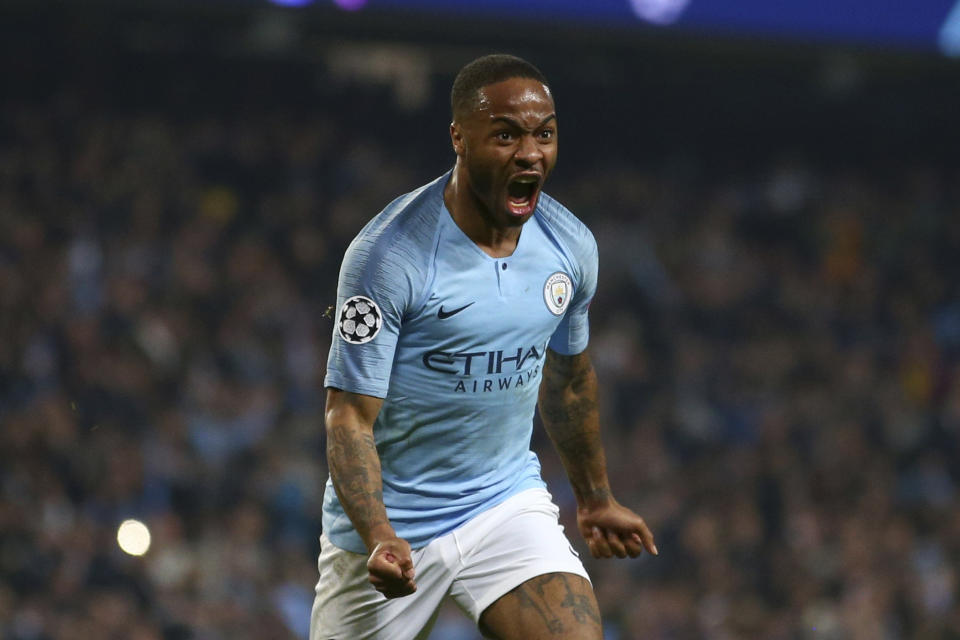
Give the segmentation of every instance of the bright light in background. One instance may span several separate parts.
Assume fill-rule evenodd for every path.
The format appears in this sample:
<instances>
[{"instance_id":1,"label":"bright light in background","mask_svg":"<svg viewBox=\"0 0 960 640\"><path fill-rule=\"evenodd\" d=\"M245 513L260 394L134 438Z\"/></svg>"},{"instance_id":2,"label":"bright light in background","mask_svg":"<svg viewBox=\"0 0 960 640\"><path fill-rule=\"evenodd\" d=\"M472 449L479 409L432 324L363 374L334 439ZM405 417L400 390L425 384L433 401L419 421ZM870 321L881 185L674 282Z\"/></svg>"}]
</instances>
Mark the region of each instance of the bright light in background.
<instances>
[{"instance_id":1,"label":"bright light in background","mask_svg":"<svg viewBox=\"0 0 960 640\"><path fill-rule=\"evenodd\" d=\"M362 8L367 4L367 0L334 0L335 4L342 9L350 11L358 10Z\"/></svg>"},{"instance_id":2,"label":"bright light in background","mask_svg":"<svg viewBox=\"0 0 960 640\"><path fill-rule=\"evenodd\" d=\"M941 51L948 56L960 57L960 1L953 8L947 17L939 33L939 43Z\"/></svg>"},{"instance_id":3,"label":"bright light in background","mask_svg":"<svg viewBox=\"0 0 960 640\"><path fill-rule=\"evenodd\" d=\"M279 6L298 7L305 6L309 4L313 3L314 0L269 0L274 4L281 5Z\"/></svg>"},{"instance_id":4,"label":"bright light in background","mask_svg":"<svg viewBox=\"0 0 960 640\"><path fill-rule=\"evenodd\" d=\"M137 520L130 519L125 521L119 526L117 534L117 540L120 547L125 553L135 556L143 556L148 550L151 543L151 536L149 530L144 523Z\"/></svg>"},{"instance_id":5,"label":"bright light in background","mask_svg":"<svg viewBox=\"0 0 960 640\"><path fill-rule=\"evenodd\" d=\"M689 4L690 0L630 0L631 7L636 15L643 20L660 25L668 25L678 20L683 12Z\"/></svg>"}]
</instances>

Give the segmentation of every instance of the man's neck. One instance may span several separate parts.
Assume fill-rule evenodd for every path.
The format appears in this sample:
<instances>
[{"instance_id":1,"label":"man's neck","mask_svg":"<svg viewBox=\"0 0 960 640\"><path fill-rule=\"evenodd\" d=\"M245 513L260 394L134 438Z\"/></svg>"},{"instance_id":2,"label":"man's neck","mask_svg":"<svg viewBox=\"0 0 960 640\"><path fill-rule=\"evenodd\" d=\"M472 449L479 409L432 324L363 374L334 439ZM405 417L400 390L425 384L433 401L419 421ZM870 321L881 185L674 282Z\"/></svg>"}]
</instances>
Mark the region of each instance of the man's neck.
<instances>
[{"instance_id":1,"label":"man's neck","mask_svg":"<svg viewBox=\"0 0 960 640\"><path fill-rule=\"evenodd\" d=\"M497 226L483 205L470 190L466 179L459 164L453 171L444 191L444 202L455 223L482 251L494 258L508 257L515 251L521 234L522 226Z\"/></svg>"}]
</instances>

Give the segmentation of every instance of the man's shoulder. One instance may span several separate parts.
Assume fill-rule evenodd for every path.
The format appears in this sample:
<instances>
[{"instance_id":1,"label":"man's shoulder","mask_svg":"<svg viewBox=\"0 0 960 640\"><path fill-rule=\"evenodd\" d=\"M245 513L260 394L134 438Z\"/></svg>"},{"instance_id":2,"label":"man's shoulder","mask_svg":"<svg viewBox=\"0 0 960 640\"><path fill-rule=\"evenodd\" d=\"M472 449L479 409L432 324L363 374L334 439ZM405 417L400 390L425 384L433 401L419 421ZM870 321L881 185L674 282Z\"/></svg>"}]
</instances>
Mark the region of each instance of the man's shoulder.
<instances>
[{"instance_id":1,"label":"man's shoulder","mask_svg":"<svg viewBox=\"0 0 960 640\"><path fill-rule=\"evenodd\" d=\"M537 209L537 218L547 233L553 237L564 246L581 254L591 254L596 252L596 241L590 229L572 212L568 208L552 197L545 193L541 193Z\"/></svg>"},{"instance_id":2,"label":"man's shoulder","mask_svg":"<svg viewBox=\"0 0 960 640\"><path fill-rule=\"evenodd\" d=\"M371 219L355 237L347 251L347 255L374 264L381 263L392 268L413 268L418 271L422 260L427 260L435 241L442 204L443 177L397 198Z\"/></svg>"},{"instance_id":3,"label":"man's shoulder","mask_svg":"<svg viewBox=\"0 0 960 640\"><path fill-rule=\"evenodd\" d=\"M414 241L432 236L442 205L443 180L445 176L441 177L412 191L397 197L369 221L357 235L358 240L363 239L372 240L384 238L393 243L402 238Z\"/></svg>"},{"instance_id":4,"label":"man's shoulder","mask_svg":"<svg viewBox=\"0 0 960 640\"><path fill-rule=\"evenodd\" d=\"M339 295L342 300L354 295L364 295L376 301L382 307L388 300L393 307L401 310L416 300L429 276L438 227L439 212L442 208L442 195L443 183L441 178L396 199L370 220L356 236L347 248L340 267Z\"/></svg>"}]
</instances>

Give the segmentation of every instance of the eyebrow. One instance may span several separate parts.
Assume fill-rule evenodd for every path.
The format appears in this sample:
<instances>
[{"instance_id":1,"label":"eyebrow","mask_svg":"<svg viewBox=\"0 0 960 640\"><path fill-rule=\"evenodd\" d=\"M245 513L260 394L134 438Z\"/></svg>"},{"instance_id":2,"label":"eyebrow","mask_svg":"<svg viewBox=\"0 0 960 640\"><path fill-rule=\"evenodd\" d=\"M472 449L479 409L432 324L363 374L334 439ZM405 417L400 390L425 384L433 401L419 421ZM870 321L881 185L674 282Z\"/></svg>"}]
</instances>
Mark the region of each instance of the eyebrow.
<instances>
[{"instance_id":1,"label":"eyebrow","mask_svg":"<svg viewBox=\"0 0 960 640\"><path fill-rule=\"evenodd\" d=\"M490 121L491 123L502 122L519 129L526 130L526 129L519 120L510 116L501 116L493 116ZM538 124L533 130L541 128L552 120L558 119L555 113L551 113Z\"/></svg>"}]
</instances>

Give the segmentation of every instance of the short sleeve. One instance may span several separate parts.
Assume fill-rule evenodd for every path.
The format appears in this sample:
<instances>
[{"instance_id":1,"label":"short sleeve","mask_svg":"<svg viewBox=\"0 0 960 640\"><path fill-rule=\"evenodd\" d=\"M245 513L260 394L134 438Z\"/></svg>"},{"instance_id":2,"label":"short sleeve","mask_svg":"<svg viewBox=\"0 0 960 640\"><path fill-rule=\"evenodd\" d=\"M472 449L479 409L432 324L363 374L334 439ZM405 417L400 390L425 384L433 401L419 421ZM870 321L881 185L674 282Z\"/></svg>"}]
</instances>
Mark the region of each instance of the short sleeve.
<instances>
[{"instance_id":1,"label":"short sleeve","mask_svg":"<svg viewBox=\"0 0 960 640\"><path fill-rule=\"evenodd\" d=\"M390 247L391 243L382 236L373 238L361 234L350 246L345 254L339 275L334 329L328 360L325 386L382 398L387 395L394 356L403 317L411 296L412 285L407 266Z\"/></svg>"},{"instance_id":2,"label":"short sleeve","mask_svg":"<svg viewBox=\"0 0 960 640\"><path fill-rule=\"evenodd\" d=\"M554 351L563 355L575 355L585 350L589 341L589 331L588 310L597 288L598 266L598 253L596 241L590 232L583 228L585 234L575 258L579 267L579 277L575 283L574 296L560 323L549 341L549 347Z\"/></svg>"}]
</instances>

